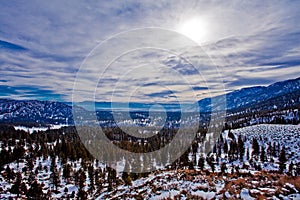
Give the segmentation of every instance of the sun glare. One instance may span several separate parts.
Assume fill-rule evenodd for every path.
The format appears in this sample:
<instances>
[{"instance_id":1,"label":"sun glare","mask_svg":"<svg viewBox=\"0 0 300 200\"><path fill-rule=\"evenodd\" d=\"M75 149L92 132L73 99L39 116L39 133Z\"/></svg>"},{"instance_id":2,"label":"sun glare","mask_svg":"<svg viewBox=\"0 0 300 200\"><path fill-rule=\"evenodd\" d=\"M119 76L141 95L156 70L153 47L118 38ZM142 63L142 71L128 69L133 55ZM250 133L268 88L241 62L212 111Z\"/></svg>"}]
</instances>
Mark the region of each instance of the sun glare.
<instances>
[{"instance_id":1,"label":"sun glare","mask_svg":"<svg viewBox=\"0 0 300 200\"><path fill-rule=\"evenodd\" d=\"M182 23L179 27L178 32L188 37L198 43L202 43L206 41L208 33L208 25L206 21L200 18L193 18Z\"/></svg>"}]
</instances>

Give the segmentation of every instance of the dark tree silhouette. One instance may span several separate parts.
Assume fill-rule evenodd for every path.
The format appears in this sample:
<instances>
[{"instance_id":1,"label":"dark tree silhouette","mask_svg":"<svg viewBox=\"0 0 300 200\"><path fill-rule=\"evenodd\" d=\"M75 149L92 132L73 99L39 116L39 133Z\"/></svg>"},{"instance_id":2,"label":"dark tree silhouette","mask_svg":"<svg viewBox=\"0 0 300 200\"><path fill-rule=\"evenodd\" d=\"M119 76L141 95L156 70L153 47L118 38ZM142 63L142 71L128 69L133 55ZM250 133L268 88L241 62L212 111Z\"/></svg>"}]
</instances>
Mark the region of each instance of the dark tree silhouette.
<instances>
[{"instance_id":1,"label":"dark tree silhouette","mask_svg":"<svg viewBox=\"0 0 300 200\"><path fill-rule=\"evenodd\" d=\"M261 151L260 158L261 162L265 162L266 160L266 155L264 146L261 147Z\"/></svg>"},{"instance_id":2,"label":"dark tree silhouette","mask_svg":"<svg viewBox=\"0 0 300 200\"><path fill-rule=\"evenodd\" d=\"M78 195L78 199L82 200L86 200L87 198L87 193L84 189L85 186L86 176L84 171L80 170L79 173L79 187L77 197Z\"/></svg>"},{"instance_id":3,"label":"dark tree silhouette","mask_svg":"<svg viewBox=\"0 0 300 200\"><path fill-rule=\"evenodd\" d=\"M285 147L283 146L280 153L279 158L279 170L282 174L283 172L286 168L286 163L287 159L286 156Z\"/></svg>"},{"instance_id":4,"label":"dark tree silhouette","mask_svg":"<svg viewBox=\"0 0 300 200\"><path fill-rule=\"evenodd\" d=\"M43 192L42 186L35 180L31 185L29 191L28 189L27 196L26 194L27 199L31 200L44 199L45 199L45 194Z\"/></svg>"},{"instance_id":5,"label":"dark tree silhouette","mask_svg":"<svg viewBox=\"0 0 300 200\"><path fill-rule=\"evenodd\" d=\"M253 154L258 156L259 154L259 144L256 138L253 138L252 145L253 153L252 151Z\"/></svg>"},{"instance_id":6,"label":"dark tree silhouette","mask_svg":"<svg viewBox=\"0 0 300 200\"><path fill-rule=\"evenodd\" d=\"M200 170L203 170L204 168L205 163L205 159L201 156L198 161L198 166Z\"/></svg>"},{"instance_id":7,"label":"dark tree silhouette","mask_svg":"<svg viewBox=\"0 0 300 200\"><path fill-rule=\"evenodd\" d=\"M11 193L16 194L17 194L17 197L19 197L21 193L21 188L22 176L20 172L19 171L16 175L16 180L14 184L12 186L10 190Z\"/></svg>"},{"instance_id":8,"label":"dark tree silhouette","mask_svg":"<svg viewBox=\"0 0 300 200\"><path fill-rule=\"evenodd\" d=\"M226 163L222 163L221 166L221 172L224 174L226 172L227 168Z\"/></svg>"}]
</instances>

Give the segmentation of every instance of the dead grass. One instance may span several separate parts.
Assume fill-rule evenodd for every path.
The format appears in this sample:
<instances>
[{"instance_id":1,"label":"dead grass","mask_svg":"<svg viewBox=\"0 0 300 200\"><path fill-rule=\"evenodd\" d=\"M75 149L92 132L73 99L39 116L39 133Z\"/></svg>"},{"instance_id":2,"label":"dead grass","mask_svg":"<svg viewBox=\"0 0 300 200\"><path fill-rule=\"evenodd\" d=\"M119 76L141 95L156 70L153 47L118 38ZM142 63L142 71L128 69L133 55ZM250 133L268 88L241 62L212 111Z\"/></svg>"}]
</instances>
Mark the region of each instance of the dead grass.
<instances>
[{"instance_id":1,"label":"dead grass","mask_svg":"<svg viewBox=\"0 0 300 200\"><path fill-rule=\"evenodd\" d=\"M290 183L290 184L294 185L297 190L300 191L300 178L299 176L295 177L293 177L284 175L280 177L279 181L280 185L284 186L286 183Z\"/></svg>"}]
</instances>

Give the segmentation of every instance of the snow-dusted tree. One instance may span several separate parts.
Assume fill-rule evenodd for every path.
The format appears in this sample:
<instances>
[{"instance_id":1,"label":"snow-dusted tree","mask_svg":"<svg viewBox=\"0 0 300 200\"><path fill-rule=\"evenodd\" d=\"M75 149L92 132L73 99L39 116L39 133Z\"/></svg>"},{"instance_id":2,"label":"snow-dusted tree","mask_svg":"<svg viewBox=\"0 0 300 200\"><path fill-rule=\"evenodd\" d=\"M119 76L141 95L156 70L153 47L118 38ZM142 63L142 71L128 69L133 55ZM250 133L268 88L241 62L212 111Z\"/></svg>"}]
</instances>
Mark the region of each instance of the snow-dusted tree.
<instances>
[{"instance_id":1,"label":"snow-dusted tree","mask_svg":"<svg viewBox=\"0 0 300 200\"><path fill-rule=\"evenodd\" d=\"M251 149L247 148L246 157L249 162L250 156L250 150Z\"/></svg>"},{"instance_id":2,"label":"snow-dusted tree","mask_svg":"<svg viewBox=\"0 0 300 200\"><path fill-rule=\"evenodd\" d=\"M102 189L102 181L101 176L102 172L100 167L99 169L96 169L94 175L95 173L95 184L97 192L99 191L99 193Z\"/></svg>"},{"instance_id":3,"label":"snow-dusted tree","mask_svg":"<svg viewBox=\"0 0 300 200\"><path fill-rule=\"evenodd\" d=\"M52 184L56 191L57 189L58 191L58 187L60 186L60 175L58 171L56 170L50 174L50 179Z\"/></svg>"},{"instance_id":4,"label":"snow-dusted tree","mask_svg":"<svg viewBox=\"0 0 300 200\"><path fill-rule=\"evenodd\" d=\"M235 136L234 135L230 130L229 128L228 133L228 138L232 138L230 139L235 140Z\"/></svg>"},{"instance_id":5,"label":"snow-dusted tree","mask_svg":"<svg viewBox=\"0 0 300 200\"><path fill-rule=\"evenodd\" d=\"M289 175L294 176L295 175L294 170L294 164L292 161L289 165L288 172Z\"/></svg>"},{"instance_id":6,"label":"snow-dusted tree","mask_svg":"<svg viewBox=\"0 0 300 200\"><path fill-rule=\"evenodd\" d=\"M79 186L78 193L77 195L78 199L82 200L86 200L87 198L87 192L84 190L86 178L86 175L84 171L80 170L79 175Z\"/></svg>"},{"instance_id":7,"label":"snow-dusted tree","mask_svg":"<svg viewBox=\"0 0 300 200\"><path fill-rule=\"evenodd\" d=\"M243 155L244 157L245 151L244 142L241 135L239 135L238 140L238 147L239 157L242 162L243 159Z\"/></svg>"}]
</instances>

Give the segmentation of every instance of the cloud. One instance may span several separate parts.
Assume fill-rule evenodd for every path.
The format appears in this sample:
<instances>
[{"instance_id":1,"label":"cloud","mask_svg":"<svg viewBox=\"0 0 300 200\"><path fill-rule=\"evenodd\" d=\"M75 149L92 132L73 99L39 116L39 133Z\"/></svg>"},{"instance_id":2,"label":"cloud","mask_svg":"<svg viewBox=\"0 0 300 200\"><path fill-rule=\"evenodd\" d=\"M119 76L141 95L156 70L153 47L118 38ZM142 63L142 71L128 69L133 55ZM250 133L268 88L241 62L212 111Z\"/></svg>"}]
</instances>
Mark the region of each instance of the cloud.
<instances>
[{"instance_id":1,"label":"cloud","mask_svg":"<svg viewBox=\"0 0 300 200\"><path fill-rule=\"evenodd\" d=\"M299 3L295 1L283 1L274 3L270 1L233 2L221 1L155 1L146 0L142 2L113 0L109 1L60 1L56 0L43 2L34 0L27 1L25 5L13 0L1 2L0 13L0 70L1 97L22 98L53 98L64 101L70 101L76 75L84 60L96 45L108 38L122 31L145 27L159 27L175 31L190 18L200 18L208 24L207 37L204 42L199 41L201 48L189 46L185 49L180 50L181 55L174 55L174 52L155 49L145 49L129 52L116 58L107 69L98 62L92 69L86 70L84 86L80 100L87 100L88 93L97 86L97 99L104 101L110 100L112 92L118 101L128 97L135 101L171 101L167 97L172 95L163 93L170 90L177 96L187 101L217 94L224 92L219 83L223 81L227 91L260 84L265 85L278 81L298 77L300 70L300 44ZM153 41L153 44L165 44L174 40L169 50L176 50L178 42L173 38L166 38L159 41ZM152 35L150 33L143 35L138 35L134 38L123 38L129 45ZM117 48L123 49L116 41L105 49L105 53L113 55ZM103 70L102 78L97 72ZM196 66L191 65L190 61L194 62ZM158 39L164 37L154 36Z\"/></svg>"},{"instance_id":2,"label":"cloud","mask_svg":"<svg viewBox=\"0 0 300 200\"><path fill-rule=\"evenodd\" d=\"M60 94L55 94L55 92L47 89L43 89L30 86L19 86L13 87L0 85L0 96L3 98L9 98L13 97L16 99L33 99L31 98L42 100L55 100L57 101L62 99L64 95Z\"/></svg>"}]
</instances>

